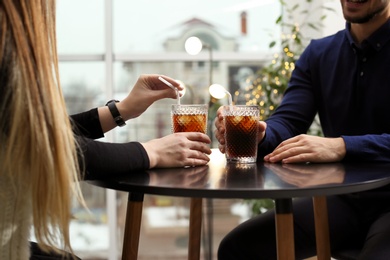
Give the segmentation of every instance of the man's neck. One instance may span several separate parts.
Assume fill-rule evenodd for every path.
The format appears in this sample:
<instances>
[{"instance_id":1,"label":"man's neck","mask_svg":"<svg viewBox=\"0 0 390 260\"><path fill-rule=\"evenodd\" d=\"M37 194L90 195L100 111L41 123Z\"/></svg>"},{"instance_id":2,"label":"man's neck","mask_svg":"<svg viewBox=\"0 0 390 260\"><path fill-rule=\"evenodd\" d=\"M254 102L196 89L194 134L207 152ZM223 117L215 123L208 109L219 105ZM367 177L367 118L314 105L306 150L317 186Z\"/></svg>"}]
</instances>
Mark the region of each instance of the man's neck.
<instances>
[{"instance_id":1,"label":"man's neck","mask_svg":"<svg viewBox=\"0 0 390 260\"><path fill-rule=\"evenodd\" d=\"M356 43L359 44L366 39L379 28L390 19L390 8L387 8L384 12L384 13L378 15L368 22L359 24L357 23L351 23L351 33Z\"/></svg>"}]
</instances>

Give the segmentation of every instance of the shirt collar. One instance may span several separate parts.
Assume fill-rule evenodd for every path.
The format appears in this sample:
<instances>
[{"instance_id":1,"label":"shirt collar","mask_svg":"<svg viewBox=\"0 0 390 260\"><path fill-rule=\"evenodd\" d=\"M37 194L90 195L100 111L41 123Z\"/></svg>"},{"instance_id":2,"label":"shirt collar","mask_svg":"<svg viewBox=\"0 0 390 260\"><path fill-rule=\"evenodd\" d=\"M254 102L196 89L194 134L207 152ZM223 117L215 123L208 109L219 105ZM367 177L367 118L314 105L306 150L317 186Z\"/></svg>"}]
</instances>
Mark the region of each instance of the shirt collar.
<instances>
[{"instance_id":1,"label":"shirt collar","mask_svg":"<svg viewBox=\"0 0 390 260\"><path fill-rule=\"evenodd\" d=\"M361 48L365 49L368 45L370 46L377 51L380 51L384 45L388 43L390 40L390 19L384 24L368 38L362 42L360 49ZM358 47L355 43L350 32L350 30L351 24L347 22L346 25L346 33L348 41L352 47L353 46Z\"/></svg>"}]
</instances>

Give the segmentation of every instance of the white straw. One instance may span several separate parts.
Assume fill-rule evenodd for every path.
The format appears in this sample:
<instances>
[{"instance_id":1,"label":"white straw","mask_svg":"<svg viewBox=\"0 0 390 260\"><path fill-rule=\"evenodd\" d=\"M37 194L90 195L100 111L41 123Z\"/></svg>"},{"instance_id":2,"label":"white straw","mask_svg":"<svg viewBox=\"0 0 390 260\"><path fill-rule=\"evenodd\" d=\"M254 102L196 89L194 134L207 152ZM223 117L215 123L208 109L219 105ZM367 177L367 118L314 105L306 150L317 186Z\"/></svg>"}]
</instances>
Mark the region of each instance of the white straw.
<instances>
[{"instance_id":1,"label":"white straw","mask_svg":"<svg viewBox=\"0 0 390 260\"><path fill-rule=\"evenodd\" d=\"M233 103L232 99L232 95L221 85L217 84L212 84L209 88L210 95L218 99L225 97L227 93L229 100L228 98L229 106L232 110Z\"/></svg>"},{"instance_id":2,"label":"white straw","mask_svg":"<svg viewBox=\"0 0 390 260\"><path fill-rule=\"evenodd\" d=\"M231 94L227 91L226 90L226 94L228 94L228 95L229 100L228 98L229 106L232 106L233 104L232 98Z\"/></svg>"},{"instance_id":3,"label":"white straw","mask_svg":"<svg viewBox=\"0 0 390 260\"><path fill-rule=\"evenodd\" d=\"M232 96L225 88L224 91L228 96L228 103L230 112L234 111L233 110L233 105Z\"/></svg>"},{"instance_id":4,"label":"white straw","mask_svg":"<svg viewBox=\"0 0 390 260\"><path fill-rule=\"evenodd\" d=\"M180 105L180 94L177 88L176 88L169 82L160 76L157 78L161 81L176 92L178 105Z\"/></svg>"}]
</instances>

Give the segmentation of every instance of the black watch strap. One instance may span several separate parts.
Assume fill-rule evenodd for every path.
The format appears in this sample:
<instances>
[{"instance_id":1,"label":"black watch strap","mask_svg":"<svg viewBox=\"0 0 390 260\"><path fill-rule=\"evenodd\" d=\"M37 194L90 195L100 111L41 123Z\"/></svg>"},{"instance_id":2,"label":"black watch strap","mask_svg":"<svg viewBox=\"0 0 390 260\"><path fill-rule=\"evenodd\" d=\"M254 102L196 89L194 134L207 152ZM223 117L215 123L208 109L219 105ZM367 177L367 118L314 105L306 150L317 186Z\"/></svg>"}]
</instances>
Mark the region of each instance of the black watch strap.
<instances>
[{"instance_id":1,"label":"black watch strap","mask_svg":"<svg viewBox=\"0 0 390 260\"><path fill-rule=\"evenodd\" d=\"M125 126L126 124L121 115L119 111L116 106L116 103L120 101L116 100L109 100L106 104L108 107L111 113L116 124L121 127Z\"/></svg>"}]
</instances>

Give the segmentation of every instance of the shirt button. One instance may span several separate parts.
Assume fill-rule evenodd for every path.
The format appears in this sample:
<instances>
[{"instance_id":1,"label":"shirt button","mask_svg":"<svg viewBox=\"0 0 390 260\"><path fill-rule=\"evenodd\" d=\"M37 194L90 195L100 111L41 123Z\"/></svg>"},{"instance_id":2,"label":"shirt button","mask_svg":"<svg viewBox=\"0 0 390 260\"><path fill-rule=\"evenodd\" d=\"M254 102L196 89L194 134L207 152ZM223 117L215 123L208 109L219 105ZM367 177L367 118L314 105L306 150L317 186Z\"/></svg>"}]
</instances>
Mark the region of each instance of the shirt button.
<instances>
[{"instance_id":1,"label":"shirt button","mask_svg":"<svg viewBox=\"0 0 390 260\"><path fill-rule=\"evenodd\" d=\"M379 48L382 46L380 45L382 44L378 43L375 45Z\"/></svg>"},{"instance_id":2,"label":"shirt button","mask_svg":"<svg viewBox=\"0 0 390 260\"><path fill-rule=\"evenodd\" d=\"M362 60L362 62L366 62L367 60L367 58L365 56Z\"/></svg>"},{"instance_id":3,"label":"shirt button","mask_svg":"<svg viewBox=\"0 0 390 260\"><path fill-rule=\"evenodd\" d=\"M364 74L364 72L362 70L360 73L361 78Z\"/></svg>"}]
</instances>

